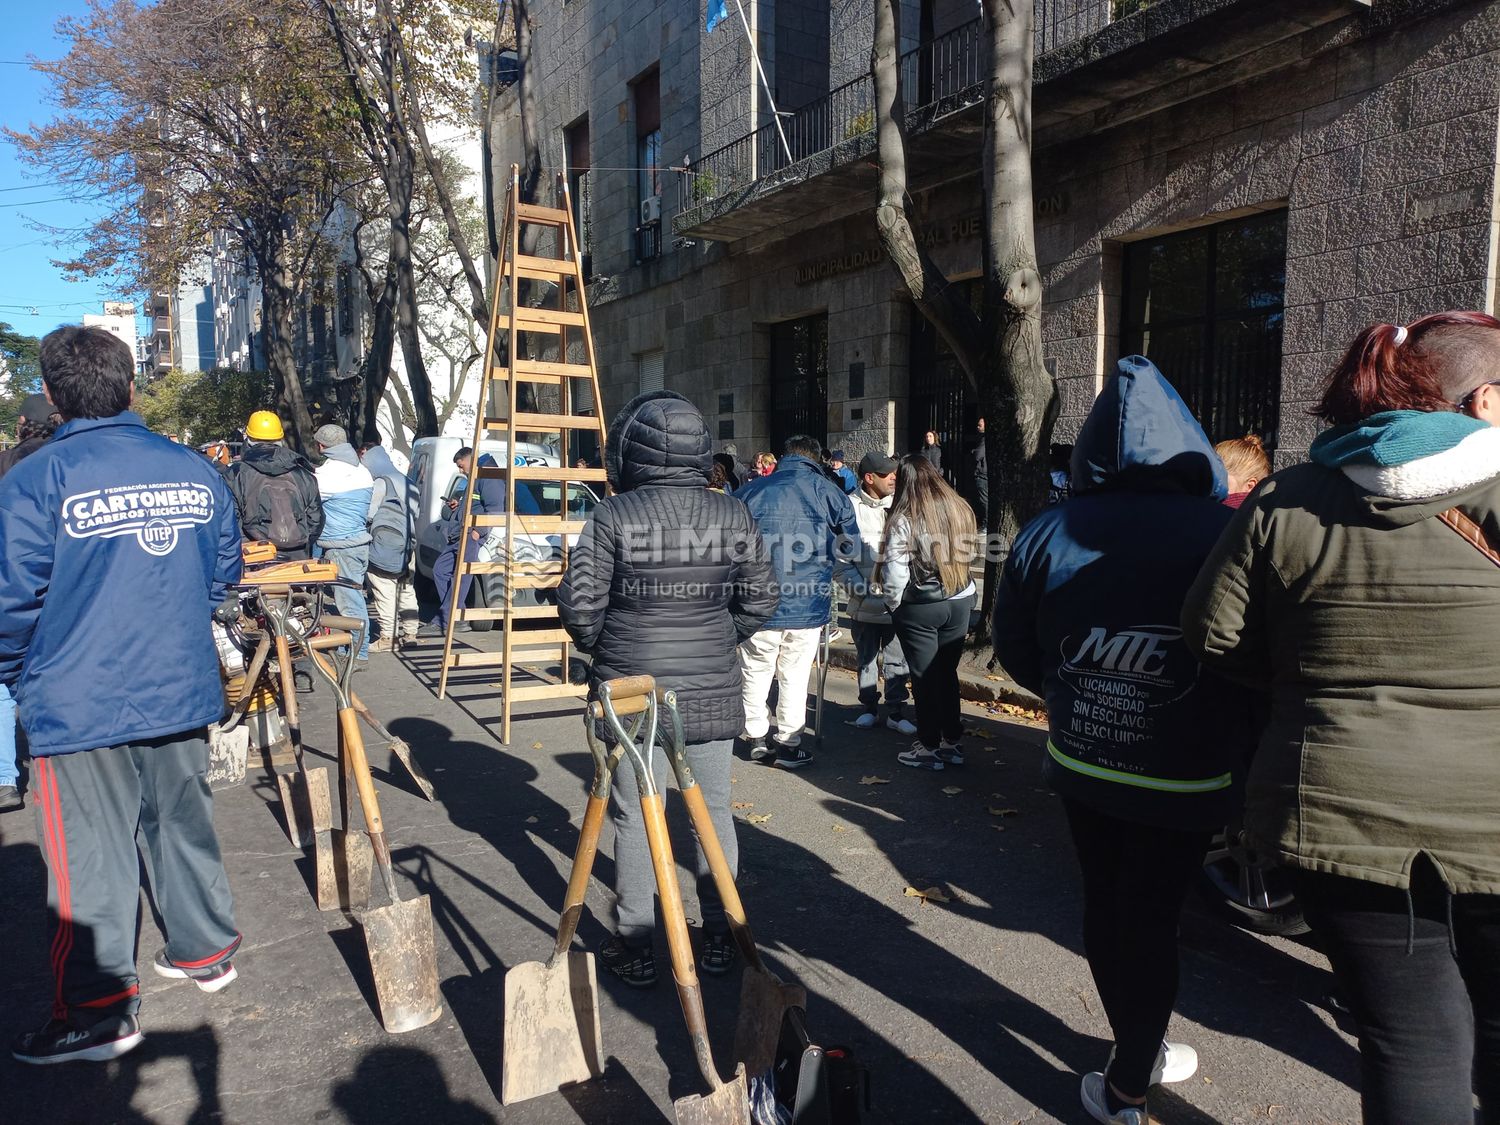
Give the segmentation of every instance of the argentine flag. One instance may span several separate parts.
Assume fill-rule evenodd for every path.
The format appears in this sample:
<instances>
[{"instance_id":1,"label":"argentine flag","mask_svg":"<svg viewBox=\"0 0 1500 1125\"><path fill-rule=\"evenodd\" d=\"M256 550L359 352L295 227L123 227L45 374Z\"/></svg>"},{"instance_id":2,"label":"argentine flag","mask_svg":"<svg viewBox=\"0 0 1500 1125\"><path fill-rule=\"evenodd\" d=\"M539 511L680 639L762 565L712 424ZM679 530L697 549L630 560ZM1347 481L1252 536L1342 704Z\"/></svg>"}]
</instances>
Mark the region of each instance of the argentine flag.
<instances>
[{"instance_id":1,"label":"argentine flag","mask_svg":"<svg viewBox=\"0 0 1500 1125\"><path fill-rule=\"evenodd\" d=\"M708 0L706 15L706 32L712 32L720 22L727 18L727 12L725 0Z\"/></svg>"}]
</instances>

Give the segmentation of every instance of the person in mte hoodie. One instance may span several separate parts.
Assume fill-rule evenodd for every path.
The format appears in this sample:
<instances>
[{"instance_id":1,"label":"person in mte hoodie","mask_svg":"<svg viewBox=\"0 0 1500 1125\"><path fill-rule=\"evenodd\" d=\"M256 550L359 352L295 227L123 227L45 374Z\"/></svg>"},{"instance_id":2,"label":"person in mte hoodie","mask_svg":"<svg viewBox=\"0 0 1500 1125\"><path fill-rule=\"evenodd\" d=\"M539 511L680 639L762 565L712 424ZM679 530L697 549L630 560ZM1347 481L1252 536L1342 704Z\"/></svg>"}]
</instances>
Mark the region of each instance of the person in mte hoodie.
<instances>
[{"instance_id":1,"label":"person in mte hoodie","mask_svg":"<svg viewBox=\"0 0 1500 1125\"><path fill-rule=\"evenodd\" d=\"M1003 571L993 616L994 654L1018 683L1046 699L1049 720L1045 774L1062 801L1082 872L1084 948L1116 1044L1105 1069L1085 1074L1080 1091L1085 1109L1099 1122L1146 1125L1146 1089L1153 1083L1183 1081L1197 1070L1197 1053L1188 1045L1164 1041L1178 986L1178 918L1213 834L1228 821L1253 732L1249 694L1201 667L1179 629L1184 596L1233 512L1221 503L1228 489L1222 462L1176 392L1144 356L1125 356L1093 406L1073 449L1071 498L1044 511L1020 531Z\"/></svg>"},{"instance_id":2,"label":"person in mte hoodie","mask_svg":"<svg viewBox=\"0 0 1500 1125\"><path fill-rule=\"evenodd\" d=\"M52 439L0 479L0 681L16 692L33 761L33 795L48 873L48 911L52 923L50 1021L11 1042L13 1057L30 1064L112 1060L141 1044L137 935L141 885L138 840L148 854L152 898L166 927L166 947L154 960L153 971L215 993L237 978L231 959L240 943L229 885L214 830L207 729L226 709L210 617L238 615L238 600L226 596L241 576L241 538L233 501L217 469L196 451L151 433L131 406L135 363L129 347L104 329L68 326L48 334L39 346L43 385L63 420Z\"/></svg>"},{"instance_id":3,"label":"person in mte hoodie","mask_svg":"<svg viewBox=\"0 0 1500 1125\"><path fill-rule=\"evenodd\" d=\"M1470 1123L1477 1090L1486 1122L1500 1119L1500 664L1494 652L1500 617L1500 323L1484 313L1446 312L1424 317L1405 327L1379 323L1360 333L1331 375L1315 413L1331 425L1311 446L1311 461L1273 474L1247 499L1204 567L1182 610L1187 642L1208 668L1268 692L1270 713L1247 780L1245 826L1252 847L1295 869L1298 897L1346 996L1359 1033L1364 1121Z\"/></svg>"}]
</instances>

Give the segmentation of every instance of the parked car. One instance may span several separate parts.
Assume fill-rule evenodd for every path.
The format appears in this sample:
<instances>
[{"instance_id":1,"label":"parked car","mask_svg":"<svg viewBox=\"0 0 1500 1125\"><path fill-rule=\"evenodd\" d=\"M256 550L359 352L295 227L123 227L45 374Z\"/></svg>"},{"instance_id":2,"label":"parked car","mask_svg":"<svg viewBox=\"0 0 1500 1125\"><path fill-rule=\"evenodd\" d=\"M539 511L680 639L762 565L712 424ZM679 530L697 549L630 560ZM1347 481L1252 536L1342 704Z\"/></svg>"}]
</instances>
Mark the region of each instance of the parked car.
<instances>
[{"instance_id":1,"label":"parked car","mask_svg":"<svg viewBox=\"0 0 1500 1125\"><path fill-rule=\"evenodd\" d=\"M413 513L416 573L430 583L434 564L448 543L443 521L450 500L461 501L466 480L452 460L465 441L451 437L420 438L414 445L408 476L408 503ZM559 533L524 533L516 531L515 550L517 561L538 563L561 557L562 537ZM483 574L472 584L468 605L478 608L501 605L504 578L502 574ZM524 482L535 497L543 515L562 515L564 491L560 482ZM566 496L567 514L580 520L587 517L600 497L583 482L567 483ZM519 442L516 453L529 464L559 467L555 454L545 446ZM483 441L479 453L491 455L498 464L510 464L511 457L504 440ZM553 599L551 590L517 590L511 604L532 605ZM493 627L490 621L472 621L473 628L482 632ZM481 553L481 561L494 561L496 554L488 548Z\"/></svg>"}]
</instances>

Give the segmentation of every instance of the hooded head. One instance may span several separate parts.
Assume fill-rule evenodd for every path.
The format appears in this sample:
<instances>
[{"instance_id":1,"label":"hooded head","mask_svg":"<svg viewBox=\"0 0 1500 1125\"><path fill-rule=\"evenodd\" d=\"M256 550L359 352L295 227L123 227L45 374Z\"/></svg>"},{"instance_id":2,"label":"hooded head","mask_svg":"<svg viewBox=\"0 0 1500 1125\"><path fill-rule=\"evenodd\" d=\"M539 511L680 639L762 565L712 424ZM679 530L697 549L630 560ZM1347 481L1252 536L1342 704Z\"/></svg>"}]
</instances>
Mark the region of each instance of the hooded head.
<instances>
[{"instance_id":1,"label":"hooded head","mask_svg":"<svg viewBox=\"0 0 1500 1125\"><path fill-rule=\"evenodd\" d=\"M1175 390L1148 359L1137 354L1119 359L1116 376L1106 383L1084 423L1072 452L1071 483L1075 493L1110 490L1142 492L1169 492L1223 499L1227 494L1227 475L1204 431Z\"/></svg>"},{"instance_id":2,"label":"hooded head","mask_svg":"<svg viewBox=\"0 0 1500 1125\"><path fill-rule=\"evenodd\" d=\"M701 488L706 487L713 463L709 430L698 408L677 392L658 390L636 396L617 414L610 427L606 445L605 462L610 482L616 491L623 492L645 485L677 485Z\"/></svg>"}]
</instances>

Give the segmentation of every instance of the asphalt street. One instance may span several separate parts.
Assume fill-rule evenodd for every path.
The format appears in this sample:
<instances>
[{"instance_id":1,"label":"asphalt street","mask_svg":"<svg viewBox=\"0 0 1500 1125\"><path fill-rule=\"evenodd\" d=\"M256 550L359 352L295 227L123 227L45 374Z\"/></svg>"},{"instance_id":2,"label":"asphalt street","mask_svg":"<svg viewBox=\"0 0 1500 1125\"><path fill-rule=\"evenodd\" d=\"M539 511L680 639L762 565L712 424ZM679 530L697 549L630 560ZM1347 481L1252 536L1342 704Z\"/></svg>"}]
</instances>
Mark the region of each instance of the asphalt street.
<instances>
[{"instance_id":1,"label":"asphalt street","mask_svg":"<svg viewBox=\"0 0 1500 1125\"><path fill-rule=\"evenodd\" d=\"M211 996L187 983L143 975L145 1045L120 1061L41 1068L0 1061L0 1119L9 1122L291 1125L306 1122L554 1125L672 1121L671 1099L702 1091L660 943L658 988L636 993L601 975L603 1039L609 1063L604 1079L511 1107L500 1107L502 981L507 967L549 953L591 771L576 701L528 707L502 748L494 690L481 670L463 675L447 701L435 699L438 646L373 657L355 689L413 749L436 785L436 801L424 802L377 738L368 743L404 895L432 896L445 1014L435 1025L397 1036L380 1029L360 927L338 911L320 915L309 892L309 862L286 841L273 785L256 761L244 786L218 793L217 820L244 938L236 984ZM743 899L770 964L809 989L808 1028L820 1041L850 1047L870 1071L872 1122L1079 1122L1078 1073L1102 1066L1110 1041L1080 949L1077 878L1060 811L1041 780L1041 730L970 705L969 765L938 774L909 770L894 759L907 740L890 731L854 731L853 677L831 674L824 743L812 768L792 774L741 761L734 770ZM1153 1116L1162 1123L1358 1121L1356 1048L1323 1003L1332 985L1324 959L1304 943L1250 936L1195 905L1183 921L1184 977L1172 1034L1197 1046L1203 1066L1190 1082L1153 1091ZM0 944L8 970L0 980L0 1032L7 1038L46 1019L50 993L42 860L30 812L0 817ZM607 932L612 838L607 824L579 940L594 948ZM704 982L717 1056L728 1059L738 993L738 977ZM334 709L322 688L304 699L303 735L314 758L333 759ZM139 964L146 967L162 942L143 895ZM682 807L669 801L679 858L691 855ZM683 874L690 920L696 916L692 879ZM948 902L912 895L936 887Z\"/></svg>"}]
</instances>

